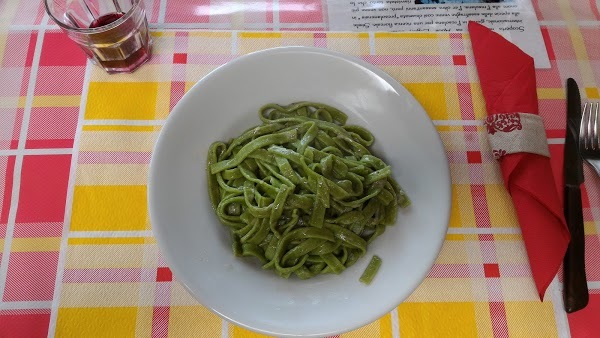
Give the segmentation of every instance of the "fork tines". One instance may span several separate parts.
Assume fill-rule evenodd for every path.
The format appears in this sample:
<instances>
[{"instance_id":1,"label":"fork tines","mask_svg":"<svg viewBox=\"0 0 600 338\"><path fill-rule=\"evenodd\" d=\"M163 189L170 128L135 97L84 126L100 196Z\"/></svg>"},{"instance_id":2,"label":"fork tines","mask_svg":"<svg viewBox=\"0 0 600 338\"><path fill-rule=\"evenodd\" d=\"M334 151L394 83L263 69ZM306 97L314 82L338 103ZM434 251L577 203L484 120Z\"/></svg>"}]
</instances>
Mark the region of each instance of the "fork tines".
<instances>
[{"instance_id":1,"label":"fork tines","mask_svg":"<svg viewBox=\"0 0 600 338\"><path fill-rule=\"evenodd\" d=\"M599 136L598 131L599 115L600 103L596 102L586 102L584 106L581 120L580 129L580 142L583 142L584 148L586 150L595 150L600 149Z\"/></svg>"}]
</instances>

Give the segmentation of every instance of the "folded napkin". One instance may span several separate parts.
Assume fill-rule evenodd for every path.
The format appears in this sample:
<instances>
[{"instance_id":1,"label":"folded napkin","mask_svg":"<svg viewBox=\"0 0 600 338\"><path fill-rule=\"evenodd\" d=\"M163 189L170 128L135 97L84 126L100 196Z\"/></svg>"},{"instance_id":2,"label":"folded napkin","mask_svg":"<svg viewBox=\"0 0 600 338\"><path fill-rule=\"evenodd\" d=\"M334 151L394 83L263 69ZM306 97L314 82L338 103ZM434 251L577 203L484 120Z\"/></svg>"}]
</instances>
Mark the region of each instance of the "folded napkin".
<instances>
[{"instance_id":1,"label":"folded napkin","mask_svg":"<svg viewBox=\"0 0 600 338\"><path fill-rule=\"evenodd\" d=\"M491 147L494 155L499 161L505 185L513 201L523 236L534 280L541 299L560 266L570 239L569 232L564 218L563 207L560 202L551 168L545 132L541 118L538 113L535 72L533 59L500 35L475 22L469 22L468 27L483 94L485 98L488 116L485 122Z\"/></svg>"}]
</instances>

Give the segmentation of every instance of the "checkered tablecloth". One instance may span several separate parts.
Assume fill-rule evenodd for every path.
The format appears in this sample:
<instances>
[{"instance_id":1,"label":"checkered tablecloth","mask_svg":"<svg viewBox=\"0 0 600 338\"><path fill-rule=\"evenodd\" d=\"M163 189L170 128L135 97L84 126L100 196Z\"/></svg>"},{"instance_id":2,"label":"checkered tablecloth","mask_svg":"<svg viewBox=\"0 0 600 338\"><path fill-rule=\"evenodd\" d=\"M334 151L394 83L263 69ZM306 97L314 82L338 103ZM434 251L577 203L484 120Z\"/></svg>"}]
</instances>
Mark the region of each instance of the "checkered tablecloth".
<instances>
[{"instance_id":1,"label":"checkered tablecloth","mask_svg":"<svg viewBox=\"0 0 600 338\"><path fill-rule=\"evenodd\" d=\"M316 46L351 54L378 66L406 86L430 114L444 142L452 174L452 211L449 230L441 253L427 279L404 303L377 321L342 337L599 337L600 330L600 178L586 165L583 197L586 239L586 258L590 303L585 310L567 316L562 308L560 278L555 279L542 303L538 300L514 210L503 183L497 162L493 159L480 121L486 114L469 38L467 34L347 33L327 32L325 0L146 0L155 43L151 61L131 75L109 75L87 62L80 50L48 19L39 0L4 0L0 7L0 337L165 337L259 337L255 334L225 322L195 301L173 277L160 254L149 224L146 196L148 167L154 142L171 108L196 81L218 66L244 54L265 48L292 45ZM553 68L537 71L538 94L556 176L561 183L565 114L565 79L573 76L581 86L583 100L600 100L600 12L596 0L533 0Z\"/></svg>"}]
</instances>

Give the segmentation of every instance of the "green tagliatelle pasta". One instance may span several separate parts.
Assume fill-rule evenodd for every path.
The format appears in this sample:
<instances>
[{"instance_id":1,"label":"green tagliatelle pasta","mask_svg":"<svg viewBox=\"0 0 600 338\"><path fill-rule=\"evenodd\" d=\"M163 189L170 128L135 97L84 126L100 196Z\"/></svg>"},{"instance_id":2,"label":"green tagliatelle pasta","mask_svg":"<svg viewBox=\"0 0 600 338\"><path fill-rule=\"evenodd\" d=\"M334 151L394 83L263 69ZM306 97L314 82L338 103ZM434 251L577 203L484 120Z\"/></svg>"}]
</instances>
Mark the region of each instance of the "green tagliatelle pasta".
<instances>
[{"instance_id":1,"label":"green tagliatelle pasta","mask_svg":"<svg viewBox=\"0 0 600 338\"><path fill-rule=\"evenodd\" d=\"M320 103L300 102L285 106L267 104L258 111L263 124L248 130L238 137L227 142L216 142L211 145L208 156L208 183L210 199L220 221L231 230L235 255L257 257L266 269L272 269L285 279L293 274L303 280L322 273L339 273L353 264L366 253L368 244L384 232L386 227L395 223L398 207L406 207L410 202L404 192L392 177L390 167L368 150L374 141L373 135L365 128L346 124L347 116L337 109Z\"/></svg>"}]
</instances>

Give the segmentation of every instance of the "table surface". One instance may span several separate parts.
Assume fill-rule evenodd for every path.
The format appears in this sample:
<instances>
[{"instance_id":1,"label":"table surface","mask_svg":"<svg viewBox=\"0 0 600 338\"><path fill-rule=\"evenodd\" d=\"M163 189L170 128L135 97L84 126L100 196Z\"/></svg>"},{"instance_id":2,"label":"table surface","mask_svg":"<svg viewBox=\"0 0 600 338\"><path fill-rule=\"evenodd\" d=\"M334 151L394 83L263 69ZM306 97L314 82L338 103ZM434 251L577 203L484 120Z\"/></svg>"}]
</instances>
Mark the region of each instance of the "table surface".
<instances>
[{"instance_id":1,"label":"table surface","mask_svg":"<svg viewBox=\"0 0 600 338\"><path fill-rule=\"evenodd\" d=\"M291 45L317 46L355 55L383 69L401 83L420 101L434 122L444 142L453 178L452 211L448 234L439 258L425 281L404 303L377 321L342 337L508 337L594 337L600 332L600 221L600 178L586 165L583 197L586 239L586 258L590 303L586 309L567 316L562 307L560 277L555 278L542 303L538 299L512 203L503 185L498 163L492 157L481 122L486 114L468 34L347 33L328 32L325 0L145 0L154 40L153 59L133 74L109 76L86 60L83 54L45 15L42 2L19 0L0 2L0 336L21 337L55 336L250 337L259 336L226 322L198 304L173 277L158 250L148 219L146 193L148 167L154 142L172 107L194 83L218 66L246 53L271 47ZM536 71L540 113L544 120L554 172L560 184L565 120L565 80L573 76L581 86L582 100L600 100L600 12L596 0L533 0L553 68Z\"/></svg>"}]
</instances>

